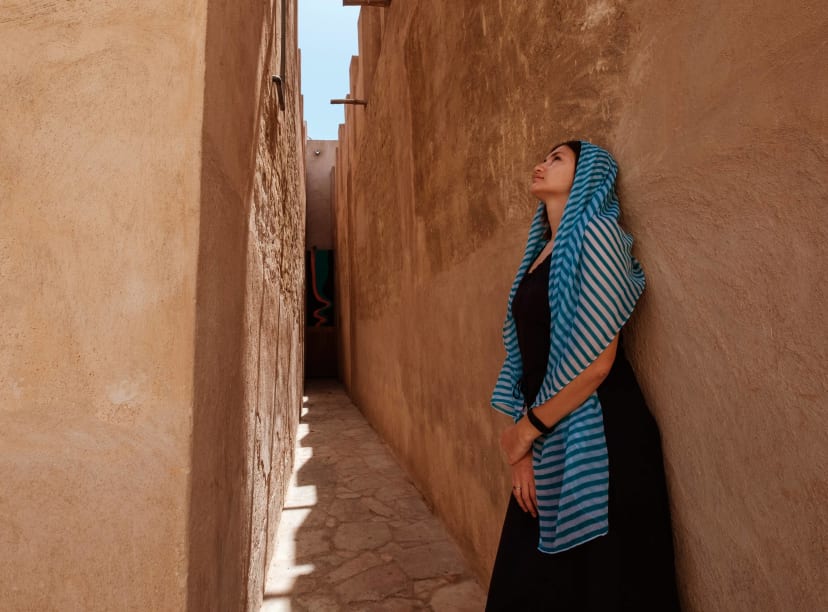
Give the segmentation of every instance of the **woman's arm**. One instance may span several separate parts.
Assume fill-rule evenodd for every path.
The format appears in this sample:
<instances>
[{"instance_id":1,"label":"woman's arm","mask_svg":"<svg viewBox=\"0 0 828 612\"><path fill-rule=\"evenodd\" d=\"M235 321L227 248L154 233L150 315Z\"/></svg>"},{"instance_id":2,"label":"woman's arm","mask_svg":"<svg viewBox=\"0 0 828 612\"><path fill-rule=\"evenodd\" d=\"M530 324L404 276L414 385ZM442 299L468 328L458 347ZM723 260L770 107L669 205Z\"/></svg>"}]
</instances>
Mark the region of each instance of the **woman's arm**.
<instances>
[{"instance_id":1,"label":"woman's arm","mask_svg":"<svg viewBox=\"0 0 828 612\"><path fill-rule=\"evenodd\" d=\"M533 412L546 426L551 427L577 408L594 392L609 373L615 358L618 341L618 334L608 346L591 364L560 391L545 403L535 408ZM524 417L515 424L507 428L501 436L501 446L511 466L519 460L530 450L533 440L542 433L538 430Z\"/></svg>"}]
</instances>

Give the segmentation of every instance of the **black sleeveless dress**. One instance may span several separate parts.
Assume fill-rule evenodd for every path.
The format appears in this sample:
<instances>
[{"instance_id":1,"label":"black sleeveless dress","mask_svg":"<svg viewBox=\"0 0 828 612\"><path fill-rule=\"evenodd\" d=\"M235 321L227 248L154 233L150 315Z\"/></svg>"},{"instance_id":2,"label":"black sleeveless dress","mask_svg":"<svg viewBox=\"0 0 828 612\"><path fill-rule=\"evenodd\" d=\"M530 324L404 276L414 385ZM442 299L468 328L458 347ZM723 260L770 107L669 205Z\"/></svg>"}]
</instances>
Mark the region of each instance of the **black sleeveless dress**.
<instances>
[{"instance_id":1,"label":"black sleeveless dress","mask_svg":"<svg viewBox=\"0 0 828 612\"><path fill-rule=\"evenodd\" d=\"M615 360L609 374L597 389L602 408L609 461L609 533L561 553L549 554L537 551L539 536L538 519L523 511L511 493L489 589L486 611L638 612L645 611L671 612L679 609L674 567L672 533L659 433L624 353L622 331ZM548 358L550 316L547 292L550 256L546 256L536 269L524 276L514 297L512 308L524 370L521 387L528 406L540 390Z\"/></svg>"}]
</instances>

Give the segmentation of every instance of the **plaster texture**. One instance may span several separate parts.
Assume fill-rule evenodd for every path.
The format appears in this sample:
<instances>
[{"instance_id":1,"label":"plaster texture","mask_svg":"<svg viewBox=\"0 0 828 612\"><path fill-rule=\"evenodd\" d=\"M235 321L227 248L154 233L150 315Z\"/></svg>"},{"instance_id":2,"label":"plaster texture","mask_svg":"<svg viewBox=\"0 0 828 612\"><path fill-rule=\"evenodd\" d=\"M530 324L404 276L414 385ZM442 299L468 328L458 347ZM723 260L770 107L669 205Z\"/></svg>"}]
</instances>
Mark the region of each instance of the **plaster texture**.
<instances>
[{"instance_id":1,"label":"plaster texture","mask_svg":"<svg viewBox=\"0 0 828 612\"><path fill-rule=\"evenodd\" d=\"M629 355L662 433L674 520L680 586L686 610L742 610L819 609L828 598L825 570L828 436L824 427L828 380L824 369L828 332L821 313L828 273L826 231L828 93L820 53L828 28L825 3L730 2L648 3L605 0L528 3L414 0L360 11L360 53L351 63L351 97L368 99L368 107L347 107L337 155L335 209L341 376L349 395L392 448L456 539L482 579L488 580L511 482L496 441L507 421L489 408L490 393L503 357L501 331L508 293L536 203L527 192L532 168L556 142L577 136L608 148L618 160L622 223L636 238L634 252L647 272L648 286L629 325Z\"/></svg>"},{"instance_id":2,"label":"plaster texture","mask_svg":"<svg viewBox=\"0 0 828 612\"><path fill-rule=\"evenodd\" d=\"M192 610L256 610L261 602L264 575L290 472L294 434L301 404L304 271L304 245L294 237L305 235L304 143L299 93L300 89L295 2L286 3L285 111L279 109L276 89L270 78L281 70L281 3L239 3L211 0L207 28L207 69L205 77L201 227L196 333L195 395L193 413L193 467L189 522L191 552L188 591Z\"/></svg>"},{"instance_id":3,"label":"plaster texture","mask_svg":"<svg viewBox=\"0 0 828 612\"><path fill-rule=\"evenodd\" d=\"M261 600L264 572L292 461L293 437L301 404L303 259L304 212L303 143L294 1L288 2L286 111L279 111L269 75L278 73L280 8L279 2L174 2L5 2L0 13L0 112L6 119L0 123L0 298L4 318L0 337L0 607L4 610L256 610Z\"/></svg>"},{"instance_id":4,"label":"plaster texture","mask_svg":"<svg viewBox=\"0 0 828 612\"><path fill-rule=\"evenodd\" d=\"M314 246L319 249L333 249L332 205L333 169L335 161L337 140L307 140L305 165L306 169L307 212L305 244L308 249Z\"/></svg>"}]
</instances>

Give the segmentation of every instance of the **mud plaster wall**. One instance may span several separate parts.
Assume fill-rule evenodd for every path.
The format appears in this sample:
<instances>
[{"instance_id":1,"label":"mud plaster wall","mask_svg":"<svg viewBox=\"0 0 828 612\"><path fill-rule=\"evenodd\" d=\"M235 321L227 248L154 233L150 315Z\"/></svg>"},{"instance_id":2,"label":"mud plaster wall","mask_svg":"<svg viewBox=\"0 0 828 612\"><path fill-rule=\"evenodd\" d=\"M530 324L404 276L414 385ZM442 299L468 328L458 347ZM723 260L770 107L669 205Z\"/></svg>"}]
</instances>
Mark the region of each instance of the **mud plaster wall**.
<instances>
[{"instance_id":1,"label":"mud plaster wall","mask_svg":"<svg viewBox=\"0 0 828 612\"><path fill-rule=\"evenodd\" d=\"M181 610L186 606L189 451L193 373L194 309L199 221L200 163L206 5L180 1L111 3L4 2L0 14L0 241L0 299L3 323L0 327L0 607L4 610Z\"/></svg>"},{"instance_id":2,"label":"mud plaster wall","mask_svg":"<svg viewBox=\"0 0 828 612\"><path fill-rule=\"evenodd\" d=\"M6 2L0 14L0 109L5 120L0 123L0 300L3 306L0 358L0 608L6 610L220 610L258 609L264 568L290 466L301 388L302 246L290 237L304 233L304 191L294 2L289 5L287 111L277 112L270 81L279 4L211 2L124 3L116 7L90 2Z\"/></svg>"},{"instance_id":3,"label":"mud plaster wall","mask_svg":"<svg viewBox=\"0 0 828 612\"><path fill-rule=\"evenodd\" d=\"M647 272L648 286L630 323L628 354L661 428L674 517L680 587L687 610L817 609L825 599L826 501L826 329L821 312L826 287L826 133L828 97L820 56L828 26L824 3L693 2L654 8L653 3L611 1L528 3L410 1L385 9L363 8L360 17L360 55L351 62L351 96L368 99L368 107L348 107L337 153L335 216L342 377L350 394L389 443L486 582L511 486L496 441L507 421L487 406L503 353L500 335L508 290L520 258L535 203L527 192L532 166L558 141L578 136L609 148L618 159L622 222L636 238L634 250Z\"/></svg>"},{"instance_id":4,"label":"mud plaster wall","mask_svg":"<svg viewBox=\"0 0 828 612\"><path fill-rule=\"evenodd\" d=\"M307 194L306 247L314 246L320 249L333 249L331 193L332 182L331 175L335 160L337 140L308 140L306 144Z\"/></svg>"},{"instance_id":5,"label":"mud plaster wall","mask_svg":"<svg viewBox=\"0 0 828 612\"><path fill-rule=\"evenodd\" d=\"M189 523L191 553L189 571L189 610L259 610L264 580L292 464L294 439L302 397L302 358L303 328L305 200L303 123L301 109L295 1L287 0L286 31L285 111L280 111L272 75L281 71L281 4L209 0L204 107L201 230L199 248L192 462L193 476Z\"/></svg>"}]
</instances>

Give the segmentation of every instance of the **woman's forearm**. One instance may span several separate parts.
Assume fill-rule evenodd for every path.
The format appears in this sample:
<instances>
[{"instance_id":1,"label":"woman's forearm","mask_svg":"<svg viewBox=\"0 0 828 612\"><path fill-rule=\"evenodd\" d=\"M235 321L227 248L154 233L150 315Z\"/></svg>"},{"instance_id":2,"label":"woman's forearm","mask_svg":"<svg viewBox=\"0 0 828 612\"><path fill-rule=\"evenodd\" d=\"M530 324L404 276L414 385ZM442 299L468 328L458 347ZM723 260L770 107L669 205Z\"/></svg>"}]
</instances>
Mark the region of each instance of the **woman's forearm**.
<instances>
[{"instance_id":1,"label":"woman's forearm","mask_svg":"<svg viewBox=\"0 0 828 612\"><path fill-rule=\"evenodd\" d=\"M582 404L598 387L608 374L614 361L617 347L618 338L617 334L608 347L582 372L548 401L534 409L533 412L545 426L552 427ZM514 464L522 458L531 447L533 442L542 432L535 428L527 417L523 417L515 424L505 429L501 436L500 444L510 464Z\"/></svg>"},{"instance_id":2,"label":"woman's forearm","mask_svg":"<svg viewBox=\"0 0 828 612\"><path fill-rule=\"evenodd\" d=\"M560 391L547 401L534 409L534 414L548 427L552 427L586 401L595 391L608 374L614 361L617 347L618 337L616 336L607 348L591 364ZM532 426L528 419L524 418L517 423L518 427L523 427L527 436L537 437L540 432Z\"/></svg>"}]
</instances>

